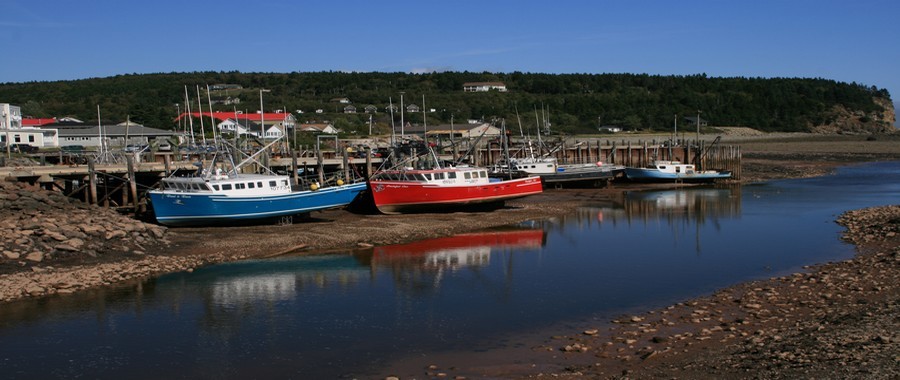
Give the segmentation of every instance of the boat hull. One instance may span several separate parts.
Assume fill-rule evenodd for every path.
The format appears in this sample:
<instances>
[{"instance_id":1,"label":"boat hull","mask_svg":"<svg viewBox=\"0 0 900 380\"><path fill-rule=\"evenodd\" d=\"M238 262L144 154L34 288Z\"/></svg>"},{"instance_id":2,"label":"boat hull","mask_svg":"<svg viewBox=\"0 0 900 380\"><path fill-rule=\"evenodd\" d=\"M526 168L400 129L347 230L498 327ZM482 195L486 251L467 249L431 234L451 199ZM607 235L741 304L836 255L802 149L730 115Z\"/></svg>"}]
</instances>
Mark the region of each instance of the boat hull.
<instances>
[{"instance_id":1,"label":"boat hull","mask_svg":"<svg viewBox=\"0 0 900 380\"><path fill-rule=\"evenodd\" d=\"M262 196L230 197L222 195L176 192L155 190L149 192L152 208L158 223L169 226L219 225L253 221L304 213L331 208L346 206L367 186L364 182L332 187L313 191L309 190L289 193L281 195Z\"/></svg>"},{"instance_id":2,"label":"boat hull","mask_svg":"<svg viewBox=\"0 0 900 380\"><path fill-rule=\"evenodd\" d=\"M684 173L675 173L663 172L657 169L651 168L625 168L625 174L628 179L633 181L648 182L671 182L675 181L690 182L710 182L719 179L731 178L731 172L708 171Z\"/></svg>"},{"instance_id":3,"label":"boat hull","mask_svg":"<svg viewBox=\"0 0 900 380\"><path fill-rule=\"evenodd\" d=\"M398 181L369 181L369 188L375 206L381 213L390 214L439 210L454 210L464 207L480 205L502 205L504 201L540 193L542 192L542 181L538 176L516 179L492 182L467 186L441 186L433 184Z\"/></svg>"},{"instance_id":4,"label":"boat hull","mask_svg":"<svg viewBox=\"0 0 900 380\"><path fill-rule=\"evenodd\" d=\"M562 187L564 185L570 185L589 184L593 185L604 184L613 179L622 172L623 167L619 166L602 166L589 164L587 165L561 165L555 173L550 174L540 175L546 186Z\"/></svg>"}]
</instances>

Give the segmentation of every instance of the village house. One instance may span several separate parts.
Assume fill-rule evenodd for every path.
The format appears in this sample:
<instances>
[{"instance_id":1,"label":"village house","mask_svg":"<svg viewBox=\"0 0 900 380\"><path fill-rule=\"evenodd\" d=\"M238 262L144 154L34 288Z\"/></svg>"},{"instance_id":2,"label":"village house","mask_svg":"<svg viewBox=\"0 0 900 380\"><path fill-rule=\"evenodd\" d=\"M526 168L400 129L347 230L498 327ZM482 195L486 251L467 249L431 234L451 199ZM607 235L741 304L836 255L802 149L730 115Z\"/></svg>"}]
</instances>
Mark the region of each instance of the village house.
<instances>
[{"instance_id":1,"label":"village house","mask_svg":"<svg viewBox=\"0 0 900 380\"><path fill-rule=\"evenodd\" d=\"M508 92L505 84L501 82L467 82L463 84L463 88L464 92L485 92L489 91L494 90L501 92Z\"/></svg>"}]
</instances>

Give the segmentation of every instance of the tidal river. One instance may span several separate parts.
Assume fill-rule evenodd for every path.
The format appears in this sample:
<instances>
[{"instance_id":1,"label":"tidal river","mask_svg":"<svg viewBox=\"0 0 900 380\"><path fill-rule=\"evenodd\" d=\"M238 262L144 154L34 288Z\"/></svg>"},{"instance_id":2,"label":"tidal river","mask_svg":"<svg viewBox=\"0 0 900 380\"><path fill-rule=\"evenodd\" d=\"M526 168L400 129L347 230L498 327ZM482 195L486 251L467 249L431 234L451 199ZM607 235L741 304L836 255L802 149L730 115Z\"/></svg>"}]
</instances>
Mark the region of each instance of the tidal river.
<instances>
[{"instance_id":1,"label":"tidal river","mask_svg":"<svg viewBox=\"0 0 900 380\"><path fill-rule=\"evenodd\" d=\"M454 352L463 356L521 344L520 337L557 326L578 326L585 321L606 321L623 314L675 303L744 281L787 274L808 265L852 257L855 248L838 240L842 229L833 220L847 210L900 202L900 161L845 167L833 175L725 188L711 187L628 193L615 202L592 205L559 219L527 223L502 229L337 254L277 258L216 265L110 289L7 304L0 307L0 373L4 379L59 378L142 379L177 378L243 379L248 378L371 378L397 363L441 352Z\"/></svg>"}]
</instances>

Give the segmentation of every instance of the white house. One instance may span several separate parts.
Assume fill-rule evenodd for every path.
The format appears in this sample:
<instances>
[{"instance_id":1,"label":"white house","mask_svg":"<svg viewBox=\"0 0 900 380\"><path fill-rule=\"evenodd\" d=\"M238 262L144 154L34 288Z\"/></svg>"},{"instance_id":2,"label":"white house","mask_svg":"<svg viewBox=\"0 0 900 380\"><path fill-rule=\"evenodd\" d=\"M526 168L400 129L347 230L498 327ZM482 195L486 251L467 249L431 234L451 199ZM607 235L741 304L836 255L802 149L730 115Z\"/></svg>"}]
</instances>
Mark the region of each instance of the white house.
<instances>
[{"instance_id":1,"label":"white house","mask_svg":"<svg viewBox=\"0 0 900 380\"><path fill-rule=\"evenodd\" d=\"M257 137L259 137L262 131L260 124L247 120L241 120L240 118L237 120L229 118L216 125L220 133L225 133L241 135L251 135Z\"/></svg>"},{"instance_id":2,"label":"white house","mask_svg":"<svg viewBox=\"0 0 900 380\"><path fill-rule=\"evenodd\" d=\"M501 92L507 92L507 89L504 83L500 82L467 82L463 84L463 88L464 92L485 92L489 91L494 90Z\"/></svg>"}]
</instances>

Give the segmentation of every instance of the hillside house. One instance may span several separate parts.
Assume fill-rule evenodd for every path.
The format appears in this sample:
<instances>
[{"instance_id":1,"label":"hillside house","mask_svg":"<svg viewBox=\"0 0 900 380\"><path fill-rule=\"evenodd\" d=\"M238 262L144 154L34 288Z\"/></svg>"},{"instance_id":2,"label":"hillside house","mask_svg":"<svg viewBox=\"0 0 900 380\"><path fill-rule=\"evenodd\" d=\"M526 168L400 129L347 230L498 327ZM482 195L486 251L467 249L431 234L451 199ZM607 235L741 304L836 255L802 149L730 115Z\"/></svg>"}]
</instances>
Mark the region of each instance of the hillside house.
<instances>
[{"instance_id":1,"label":"hillside house","mask_svg":"<svg viewBox=\"0 0 900 380\"><path fill-rule=\"evenodd\" d=\"M485 92L489 91L494 90L501 92L508 92L505 84L501 82L467 82L463 84L463 88L464 92Z\"/></svg>"}]
</instances>

